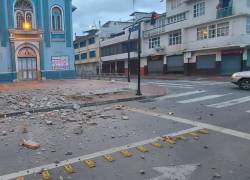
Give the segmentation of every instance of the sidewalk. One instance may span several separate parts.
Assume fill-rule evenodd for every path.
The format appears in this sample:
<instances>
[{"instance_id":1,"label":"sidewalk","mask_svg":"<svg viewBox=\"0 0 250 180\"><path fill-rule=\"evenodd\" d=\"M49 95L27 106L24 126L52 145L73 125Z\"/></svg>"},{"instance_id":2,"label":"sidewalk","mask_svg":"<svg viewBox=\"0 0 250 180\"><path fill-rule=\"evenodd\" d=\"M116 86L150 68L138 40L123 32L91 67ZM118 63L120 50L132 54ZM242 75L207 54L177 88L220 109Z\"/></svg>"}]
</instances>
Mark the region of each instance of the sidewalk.
<instances>
[{"instance_id":1,"label":"sidewalk","mask_svg":"<svg viewBox=\"0 0 250 180\"><path fill-rule=\"evenodd\" d=\"M137 86L133 83L115 81L87 80L59 80L54 81L43 81L25 82L21 82L9 84L0 84L0 115L16 113L21 112L35 112L39 110L52 109L60 109L60 107L72 107L77 108L81 105L87 106L89 104L98 104L104 102L113 102L116 100L123 101L127 99L130 100L137 99L136 92ZM143 97L148 96L158 96L165 95L165 91L160 87L156 85L152 86L141 86Z\"/></svg>"}]
</instances>

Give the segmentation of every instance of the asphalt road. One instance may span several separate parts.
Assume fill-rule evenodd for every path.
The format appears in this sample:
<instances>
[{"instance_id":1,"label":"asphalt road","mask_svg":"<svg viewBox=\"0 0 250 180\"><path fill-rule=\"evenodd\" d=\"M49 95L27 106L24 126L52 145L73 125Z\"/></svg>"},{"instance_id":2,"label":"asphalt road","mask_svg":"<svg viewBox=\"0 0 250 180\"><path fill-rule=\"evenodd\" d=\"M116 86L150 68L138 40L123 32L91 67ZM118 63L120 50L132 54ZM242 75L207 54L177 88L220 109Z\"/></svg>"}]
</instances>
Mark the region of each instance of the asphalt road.
<instances>
[{"instance_id":1,"label":"asphalt road","mask_svg":"<svg viewBox=\"0 0 250 180\"><path fill-rule=\"evenodd\" d=\"M29 180L42 179L41 170L47 169L52 179L95 180L207 180L219 179L228 180L250 180L250 112L250 92L240 90L235 86L227 82L203 81L182 81L144 80L143 84L156 84L166 88L167 95L161 98L125 103L126 107L122 110L109 109L109 114L115 115L112 119L97 119L97 125L89 127L80 135L70 134L68 138L63 138L59 128L54 135L52 127L45 137L46 128L37 127L35 136L43 135L42 140L48 139L54 143L55 152L50 152L48 146L46 151L38 150L34 151L21 148L17 151L14 145L4 146L4 139L0 145L0 179L14 179L19 176ZM188 138L184 140L179 140L174 144L170 141L164 142L161 137L165 135L170 137L180 135ZM65 172L64 165L72 165L75 173L69 174ZM90 168L83 162L90 159L95 163L95 167ZM125 157L119 152L125 149L131 153L131 157ZM110 154L115 161L109 162L102 157L106 154ZM148 152L140 152L136 147L143 146ZM209 134L197 132L201 129L208 129ZM162 147L155 147L151 143L158 141ZM12 136L13 144L18 142L18 137ZM122 120L121 116L125 114L130 120ZM104 109L108 106L101 106L94 109ZM71 151L71 155L64 154Z\"/></svg>"}]
</instances>

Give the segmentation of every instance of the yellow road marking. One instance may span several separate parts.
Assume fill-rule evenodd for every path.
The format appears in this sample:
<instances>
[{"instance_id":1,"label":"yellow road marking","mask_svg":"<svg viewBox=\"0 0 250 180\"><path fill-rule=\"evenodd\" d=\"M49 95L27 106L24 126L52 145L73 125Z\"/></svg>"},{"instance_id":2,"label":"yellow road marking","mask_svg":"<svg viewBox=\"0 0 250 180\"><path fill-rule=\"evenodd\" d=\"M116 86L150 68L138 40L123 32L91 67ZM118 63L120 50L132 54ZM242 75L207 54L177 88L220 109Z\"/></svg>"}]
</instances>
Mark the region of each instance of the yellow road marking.
<instances>
[{"instance_id":1,"label":"yellow road marking","mask_svg":"<svg viewBox=\"0 0 250 180\"><path fill-rule=\"evenodd\" d=\"M196 131L201 134L209 134L209 130L207 129L203 129Z\"/></svg>"},{"instance_id":2,"label":"yellow road marking","mask_svg":"<svg viewBox=\"0 0 250 180\"><path fill-rule=\"evenodd\" d=\"M24 177L19 177L17 178L15 179L17 180L24 180Z\"/></svg>"},{"instance_id":3,"label":"yellow road marking","mask_svg":"<svg viewBox=\"0 0 250 180\"><path fill-rule=\"evenodd\" d=\"M131 154L128 150L121 150L120 152L122 156L127 157L131 157L132 156L132 152Z\"/></svg>"},{"instance_id":4,"label":"yellow road marking","mask_svg":"<svg viewBox=\"0 0 250 180\"><path fill-rule=\"evenodd\" d=\"M74 169L72 165L68 164L69 165L65 165L64 167L65 173L66 171L69 175L70 174L74 173Z\"/></svg>"},{"instance_id":5,"label":"yellow road marking","mask_svg":"<svg viewBox=\"0 0 250 180\"><path fill-rule=\"evenodd\" d=\"M107 154L109 155L104 155L103 158L108 161L111 162L115 161L113 160L115 159L111 156L113 155Z\"/></svg>"},{"instance_id":6,"label":"yellow road marking","mask_svg":"<svg viewBox=\"0 0 250 180\"><path fill-rule=\"evenodd\" d=\"M163 146L158 142L154 142L150 144L152 145L152 146L157 148L161 148Z\"/></svg>"},{"instance_id":7,"label":"yellow road marking","mask_svg":"<svg viewBox=\"0 0 250 180\"><path fill-rule=\"evenodd\" d=\"M139 146L135 148L137 149L137 150L143 153L145 153L149 151L143 146Z\"/></svg>"},{"instance_id":8,"label":"yellow road marking","mask_svg":"<svg viewBox=\"0 0 250 180\"><path fill-rule=\"evenodd\" d=\"M188 133L188 135L194 138L199 138L199 134L195 133L196 132L190 132L192 133Z\"/></svg>"},{"instance_id":9,"label":"yellow road marking","mask_svg":"<svg viewBox=\"0 0 250 180\"><path fill-rule=\"evenodd\" d=\"M168 144L172 144L170 145L176 144L176 143L173 138L169 137L163 137L163 141Z\"/></svg>"},{"instance_id":10,"label":"yellow road marking","mask_svg":"<svg viewBox=\"0 0 250 180\"><path fill-rule=\"evenodd\" d=\"M48 170L44 170L42 173L43 180L51 180L51 176Z\"/></svg>"},{"instance_id":11,"label":"yellow road marking","mask_svg":"<svg viewBox=\"0 0 250 180\"><path fill-rule=\"evenodd\" d=\"M175 140L187 140L187 137L180 135L173 138L177 139Z\"/></svg>"},{"instance_id":12,"label":"yellow road marking","mask_svg":"<svg viewBox=\"0 0 250 180\"><path fill-rule=\"evenodd\" d=\"M96 167L95 162L92 160L85 160L84 162L87 166L88 168L92 168Z\"/></svg>"}]
</instances>

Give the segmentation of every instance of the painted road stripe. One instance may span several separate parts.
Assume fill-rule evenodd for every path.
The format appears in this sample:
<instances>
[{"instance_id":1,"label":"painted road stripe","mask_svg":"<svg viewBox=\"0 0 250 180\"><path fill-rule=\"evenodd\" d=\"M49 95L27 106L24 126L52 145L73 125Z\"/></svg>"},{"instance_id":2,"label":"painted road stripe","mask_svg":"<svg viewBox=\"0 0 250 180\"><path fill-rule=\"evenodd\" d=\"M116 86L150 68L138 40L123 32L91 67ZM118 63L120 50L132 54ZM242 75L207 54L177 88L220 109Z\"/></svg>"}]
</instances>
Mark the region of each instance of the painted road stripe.
<instances>
[{"instance_id":1,"label":"painted road stripe","mask_svg":"<svg viewBox=\"0 0 250 180\"><path fill-rule=\"evenodd\" d=\"M168 95L161 97L155 99L159 100L164 100L168 99L181 97L186 96L193 95L206 92L207 91L201 90L197 90L199 91L193 91L182 93L176 94Z\"/></svg>"},{"instance_id":2,"label":"painted road stripe","mask_svg":"<svg viewBox=\"0 0 250 180\"><path fill-rule=\"evenodd\" d=\"M250 101L250 96L246 96L248 97L238 98L240 99L235 99L228 101L223 102L209 105L207 105L207 107L220 108L228 107L239 104L244 103Z\"/></svg>"},{"instance_id":3,"label":"painted road stripe","mask_svg":"<svg viewBox=\"0 0 250 180\"><path fill-rule=\"evenodd\" d=\"M193 85L183 84L169 83L155 82L156 83L150 82L152 83L148 83L145 85L149 85L153 84L164 87L168 86L173 87L179 87L188 89L192 89L195 87Z\"/></svg>"},{"instance_id":4,"label":"painted road stripe","mask_svg":"<svg viewBox=\"0 0 250 180\"><path fill-rule=\"evenodd\" d=\"M64 166L68 164L73 164L79 162L104 156L104 155L111 154L122 151L122 150L126 149L130 149L135 148L139 146L142 146L156 142L162 139L162 137L166 136L173 137L177 136L196 131L200 130L202 128L196 127L195 127L188 129L179 131L174 133L172 133L157 137L141 141L122 146L118 147L116 147L102 151L97 152L92 154L85 155L78 157L62 161L57 164L54 163L41 166L25 170L9 174L1 176L0 175L0 180L7 180L14 179L18 177L25 176L37 173L39 173L44 169L49 170Z\"/></svg>"},{"instance_id":5,"label":"painted road stripe","mask_svg":"<svg viewBox=\"0 0 250 180\"><path fill-rule=\"evenodd\" d=\"M247 110L249 111L245 111L248 113L250 113L250 110Z\"/></svg>"},{"instance_id":6,"label":"painted road stripe","mask_svg":"<svg viewBox=\"0 0 250 180\"><path fill-rule=\"evenodd\" d=\"M225 96L233 94L231 93L227 94L215 95L209 95L201 97L199 97L191 99L180 101L178 101L178 103L185 104L190 103L199 102L203 101L208 100L219 98Z\"/></svg>"},{"instance_id":7,"label":"painted road stripe","mask_svg":"<svg viewBox=\"0 0 250 180\"><path fill-rule=\"evenodd\" d=\"M129 110L133 112L135 112L151 116L173 121L190 125L195 126L198 128L203 129L205 128L206 129L212 130L216 132L225 134L248 140L250 140L250 134L239 131L234 130L225 128L219 126L211 125L212 124L198 122L194 120L191 120L183 118L171 116L161 113L149 112L151 111L146 110L131 108L126 108Z\"/></svg>"}]
</instances>

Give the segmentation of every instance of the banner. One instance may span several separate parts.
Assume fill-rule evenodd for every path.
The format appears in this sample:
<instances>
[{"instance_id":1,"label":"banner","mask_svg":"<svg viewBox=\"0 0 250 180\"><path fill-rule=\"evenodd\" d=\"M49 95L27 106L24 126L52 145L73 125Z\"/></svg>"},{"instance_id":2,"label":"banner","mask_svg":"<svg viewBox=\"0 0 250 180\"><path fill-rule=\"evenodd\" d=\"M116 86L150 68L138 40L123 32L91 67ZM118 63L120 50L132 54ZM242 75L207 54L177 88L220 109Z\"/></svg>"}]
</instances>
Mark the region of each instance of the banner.
<instances>
[{"instance_id":1,"label":"banner","mask_svg":"<svg viewBox=\"0 0 250 180\"><path fill-rule=\"evenodd\" d=\"M69 57L67 56L56 56L52 57L52 70L69 70Z\"/></svg>"}]
</instances>

